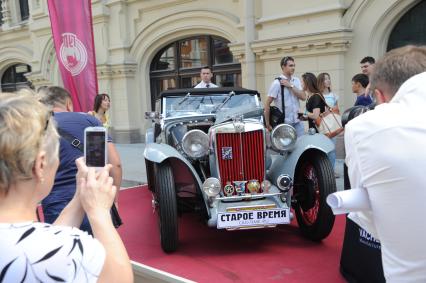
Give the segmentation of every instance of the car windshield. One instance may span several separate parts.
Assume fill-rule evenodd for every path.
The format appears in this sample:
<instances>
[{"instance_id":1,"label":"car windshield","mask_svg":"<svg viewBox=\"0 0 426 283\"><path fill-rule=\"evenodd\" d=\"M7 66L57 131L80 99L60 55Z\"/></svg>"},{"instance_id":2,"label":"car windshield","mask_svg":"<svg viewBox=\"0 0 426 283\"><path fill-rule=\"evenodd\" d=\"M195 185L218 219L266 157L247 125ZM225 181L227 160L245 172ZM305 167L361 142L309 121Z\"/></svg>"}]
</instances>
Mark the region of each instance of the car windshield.
<instances>
[{"instance_id":1,"label":"car windshield","mask_svg":"<svg viewBox=\"0 0 426 283\"><path fill-rule=\"evenodd\" d=\"M168 97L164 98L163 109L164 118L173 118L189 116L215 115L220 113L221 115L226 112L231 116L234 111L240 112L242 106L243 108L254 109L259 106L259 101L257 96L248 94L235 95L231 94L199 95L195 95L187 94L186 96L172 97Z\"/></svg>"}]
</instances>

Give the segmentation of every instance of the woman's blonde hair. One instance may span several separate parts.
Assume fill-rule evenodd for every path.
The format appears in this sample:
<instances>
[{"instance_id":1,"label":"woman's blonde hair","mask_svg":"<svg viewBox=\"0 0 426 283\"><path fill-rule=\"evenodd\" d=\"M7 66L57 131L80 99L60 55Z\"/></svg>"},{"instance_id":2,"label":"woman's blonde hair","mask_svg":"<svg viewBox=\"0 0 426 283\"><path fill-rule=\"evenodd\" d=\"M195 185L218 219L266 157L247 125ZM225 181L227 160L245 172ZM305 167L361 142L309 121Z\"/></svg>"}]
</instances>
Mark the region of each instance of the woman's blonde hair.
<instances>
[{"instance_id":1,"label":"woman's blonde hair","mask_svg":"<svg viewBox=\"0 0 426 283\"><path fill-rule=\"evenodd\" d=\"M46 151L47 158L47 162L50 163L58 159L59 149L59 138L54 120L51 118L52 112L44 105L37 100L34 93L28 94L28 92L16 93L0 93L0 193L7 193L11 185L18 180L29 179L32 177L32 171L37 154L42 150Z\"/></svg>"}]
</instances>

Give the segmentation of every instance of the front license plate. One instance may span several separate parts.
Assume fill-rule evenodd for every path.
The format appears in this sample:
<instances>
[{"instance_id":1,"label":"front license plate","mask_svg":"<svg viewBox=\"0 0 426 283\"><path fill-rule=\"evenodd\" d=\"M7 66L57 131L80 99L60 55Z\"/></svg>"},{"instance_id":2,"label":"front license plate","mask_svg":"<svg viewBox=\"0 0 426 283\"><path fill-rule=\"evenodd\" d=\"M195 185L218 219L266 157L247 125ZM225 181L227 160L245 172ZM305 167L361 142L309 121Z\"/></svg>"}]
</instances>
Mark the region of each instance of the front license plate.
<instances>
[{"instance_id":1,"label":"front license plate","mask_svg":"<svg viewBox=\"0 0 426 283\"><path fill-rule=\"evenodd\" d=\"M255 210L219 213L218 216L217 228L220 229L229 228L250 227L282 224L286 224L290 223L290 210L287 208L280 208L278 209Z\"/></svg>"}]
</instances>

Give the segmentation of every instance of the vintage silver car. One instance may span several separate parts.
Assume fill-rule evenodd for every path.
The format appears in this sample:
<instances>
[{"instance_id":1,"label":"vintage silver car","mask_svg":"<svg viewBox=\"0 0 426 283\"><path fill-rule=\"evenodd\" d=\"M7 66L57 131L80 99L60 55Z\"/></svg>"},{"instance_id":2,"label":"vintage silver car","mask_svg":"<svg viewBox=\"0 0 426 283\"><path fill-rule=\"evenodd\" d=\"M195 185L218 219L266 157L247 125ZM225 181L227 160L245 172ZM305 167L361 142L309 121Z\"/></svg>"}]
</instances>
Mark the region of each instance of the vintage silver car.
<instances>
[{"instance_id":1,"label":"vintage silver car","mask_svg":"<svg viewBox=\"0 0 426 283\"><path fill-rule=\"evenodd\" d=\"M162 250L173 253L178 247L178 216L185 212L197 212L203 216L208 226L228 230L262 228L268 228L290 223L295 213L302 234L312 240L320 240L328 236L334 224L334 216L325 201L328 194L336 191L334 173L326 154L334 149L333 143L322 134L310 133L297 139L294 127L286 124L279 124L269 134L264 124L263 108L258 91L239 88L217 88L201 89L194 88L164 91L156 102L155 111L145 113L146 118L152 120L153 124L146 132L146 146L144 154L149 189L154 193L152 203L158 214Z\"/></svg>"}]
</instances>

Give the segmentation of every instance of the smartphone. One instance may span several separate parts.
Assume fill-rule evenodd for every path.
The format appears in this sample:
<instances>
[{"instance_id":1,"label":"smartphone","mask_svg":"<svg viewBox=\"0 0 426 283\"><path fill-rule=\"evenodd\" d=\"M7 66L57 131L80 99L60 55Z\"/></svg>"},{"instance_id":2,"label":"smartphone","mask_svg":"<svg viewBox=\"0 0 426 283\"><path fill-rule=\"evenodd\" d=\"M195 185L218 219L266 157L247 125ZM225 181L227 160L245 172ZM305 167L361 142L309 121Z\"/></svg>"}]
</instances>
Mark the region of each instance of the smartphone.
<instances>
[{"instance_id":1,"label":"smartphone","mask_svg":"<svg viewBox=\"0 0 426 283\"><path fill-rule=\"evenodd\" d=\"M107 162L107 129L104 127L87 127L84 131L84 154L87 167L93 167L97 169L103 168Z\"/></svg>"}]
</instances>

